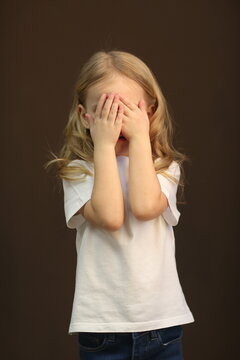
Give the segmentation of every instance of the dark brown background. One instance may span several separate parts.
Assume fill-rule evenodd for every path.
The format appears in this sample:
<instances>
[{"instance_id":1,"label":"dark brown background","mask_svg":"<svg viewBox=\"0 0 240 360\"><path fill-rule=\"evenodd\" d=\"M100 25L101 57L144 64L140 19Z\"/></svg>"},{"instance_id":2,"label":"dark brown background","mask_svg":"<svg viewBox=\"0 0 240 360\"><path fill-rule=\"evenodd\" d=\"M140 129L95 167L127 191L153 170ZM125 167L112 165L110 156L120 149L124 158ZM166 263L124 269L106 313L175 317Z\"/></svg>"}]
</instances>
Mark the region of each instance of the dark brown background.
<instances>
[{"instance_id":1,"label":"dark brown background","mask_svg":"<svg viewBox=\"0 0 240 360\"><path fill-rule=\"evenodd\" d=\"M1 359L48 360L77 360L77 338L67 335L72 306L76 260L75 245L75 230L66 229L63 207L63 199L53 178L44 171L43 166L50 148L56 152L62 144L62 134L71 105L73 88L81 65L97 50L114 48L131 52L143 59L154 72L167 99L176 122L175 145L192 159L191 164L187 164L186 205L178 206L181 213L179 225L175 228L177 262L180 280L189 306L195 318L195 323L184 325L184 342L185 360L237 359L238 338L237 334L239 298L237 290L239 286L238 267L239 183L237 153L239 146L239 134L237 130L239 119L239 74L238 1L75 1L23 1L10 0L1 2L1 29L2 127L1 152L2 188L1 285L1 320L2 334Z\"/></svg>"}]
</instances>

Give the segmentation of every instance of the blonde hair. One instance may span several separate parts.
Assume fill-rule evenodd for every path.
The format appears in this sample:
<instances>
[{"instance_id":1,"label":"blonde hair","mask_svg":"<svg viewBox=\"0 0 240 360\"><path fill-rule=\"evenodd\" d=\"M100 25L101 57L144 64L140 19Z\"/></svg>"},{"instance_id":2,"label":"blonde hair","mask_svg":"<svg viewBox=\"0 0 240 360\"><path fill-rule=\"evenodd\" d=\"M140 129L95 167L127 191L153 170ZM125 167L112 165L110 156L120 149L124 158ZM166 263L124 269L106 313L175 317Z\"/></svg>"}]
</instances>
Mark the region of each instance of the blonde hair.
<instances>
[{"instance_id":1,"label":"blonde hair","mask_svg":"<svg viewBox=\"0 0 240 360\"><path fill-rule=\"evenodd\" d=\"M99 51L92 55L86 63L82 67L74 88L73 101L68 121L64 130L65 143L61 149L58 156L51 152L53 159L44 164L45 169L53 165L57 165L57 171L56 176L60 179L65 179L71 181L84 179L86 175L93 175L90 170L80 164L76 166L67 166L70 162L76 159L80 159L92 163L93 159L94 146L89 129L86 129L81 120L79 112L78 105L82 104L85 108L87 93L90 87L107 79L111 73L116 73L127 77L137 82L145 91L147 96L154 105L154 112L151 118L150 125L150 137L152 152L152 156L156 173L160 173L177 183L177 180L165 171L174 159L180 165L181 173L179 184L183 195L184 181L184 170L182 165L184 161L189 159L186 155L180 152L175 149L172 142L173 136L173 122L168 109L167 102L162 92L154 75L145 63L140 59L134 55L127 52L116 50L111 51ZM160 157L162 161L155 161ZM77 179L74 175L80 175Z\"/></svg>"}]
</instances>

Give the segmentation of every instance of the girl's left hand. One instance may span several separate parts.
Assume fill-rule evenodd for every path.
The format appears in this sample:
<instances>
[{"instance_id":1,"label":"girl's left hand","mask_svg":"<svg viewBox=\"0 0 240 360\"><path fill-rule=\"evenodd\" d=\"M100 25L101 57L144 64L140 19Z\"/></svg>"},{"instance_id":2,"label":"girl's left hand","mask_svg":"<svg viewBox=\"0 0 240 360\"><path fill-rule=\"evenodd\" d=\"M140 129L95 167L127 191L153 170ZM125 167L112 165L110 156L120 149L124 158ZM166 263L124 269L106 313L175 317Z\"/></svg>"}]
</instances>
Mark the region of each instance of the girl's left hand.
<instances>
[{"instance_id":1,"label":"girl's left hand","mask_svg":"<svg viewBox=\"0 0 240 360\"><path fill-rule=\"evenodd\" d=\"M123 96L119 94L119 100L124 104L124 110L122 118L122 133L125 138L130 141L135 137L149 135L149 128L150 128L148 115L145 109L145 102L142 98L137 105L130 102Z\"/></svg>"}]
</instances>

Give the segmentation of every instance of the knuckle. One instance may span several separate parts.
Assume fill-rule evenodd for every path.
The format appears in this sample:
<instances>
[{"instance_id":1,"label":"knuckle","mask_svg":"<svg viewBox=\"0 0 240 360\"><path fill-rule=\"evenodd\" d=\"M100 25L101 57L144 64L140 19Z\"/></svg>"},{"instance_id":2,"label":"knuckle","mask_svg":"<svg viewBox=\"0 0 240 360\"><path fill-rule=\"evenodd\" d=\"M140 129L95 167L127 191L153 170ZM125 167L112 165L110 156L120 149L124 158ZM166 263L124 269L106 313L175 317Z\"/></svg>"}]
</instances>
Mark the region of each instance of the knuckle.
<instances>
[{"instance_id":1,"label":"knuckle","mask_svg":"<svg viewBox=\"0 0 240 360\"><path fill-rule=\"evenodd\" d=\"M116 111L116 107L115 106L111 108L110 113L115 113Z\"/></svg>"}]
</instances>

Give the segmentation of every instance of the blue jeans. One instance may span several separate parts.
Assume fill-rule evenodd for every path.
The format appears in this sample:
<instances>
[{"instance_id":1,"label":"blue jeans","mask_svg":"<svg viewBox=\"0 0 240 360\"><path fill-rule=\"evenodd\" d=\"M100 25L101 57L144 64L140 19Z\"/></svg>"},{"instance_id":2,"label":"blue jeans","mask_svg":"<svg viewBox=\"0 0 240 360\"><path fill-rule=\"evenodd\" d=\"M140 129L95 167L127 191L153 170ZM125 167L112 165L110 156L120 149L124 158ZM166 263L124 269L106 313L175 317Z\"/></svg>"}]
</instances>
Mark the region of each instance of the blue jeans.
<instances>
[{"instance_id":1,"label":"blue jeans","mask_svg":"<svg viewBox=\"0 0 240 360\"><path fill-rule=\"evenodd\" d=\"M80 360L183 360L183 349L182 347L183 325L176 325L170 327L147 331L124 333L105 333L83 332L78 332L78 340Z\"/></svg>"}]
</instances>

